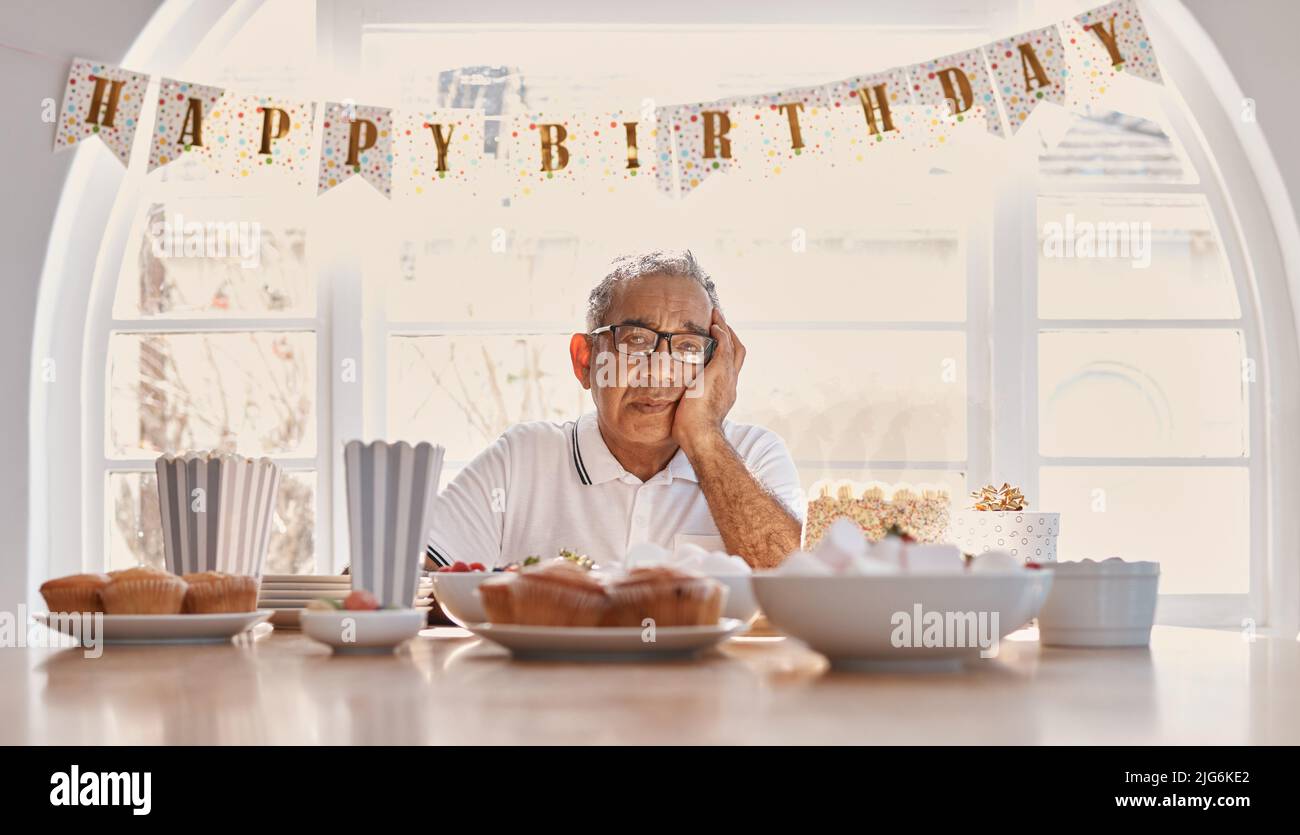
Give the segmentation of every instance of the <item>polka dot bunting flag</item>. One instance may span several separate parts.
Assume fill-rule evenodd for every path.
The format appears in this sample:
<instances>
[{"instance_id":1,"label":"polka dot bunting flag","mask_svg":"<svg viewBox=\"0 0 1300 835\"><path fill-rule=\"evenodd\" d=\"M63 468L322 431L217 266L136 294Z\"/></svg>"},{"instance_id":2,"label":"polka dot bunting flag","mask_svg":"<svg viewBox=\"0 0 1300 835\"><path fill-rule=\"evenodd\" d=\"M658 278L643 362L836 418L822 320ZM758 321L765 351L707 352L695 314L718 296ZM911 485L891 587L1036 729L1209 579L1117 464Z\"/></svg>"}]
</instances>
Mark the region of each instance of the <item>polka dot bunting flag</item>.
<instances>
[{"instance_id":1,"label":"polka dot bunting flag","mask_svg":"<svg viewBox=\"0 0 1300 835\"><path fill-rule=\"evenodd\" d=\"M685 196L711 176L738 169L739 165L733 150L736 143L746 141L742 136L747 132L735 106L720 102L665 106L656 109L657 136L656 153L659 170L658 182L661 190ZM710 126L712 150L706 154L705 144L706 124Z\"/></svg>"},{"instance_id":2,"label":"polka dot bunting flag","mask_svg":"<svg viewBox=\"0 0 1300 835\"><path fill-rule=\"evenodd\" d=\"M1076 16L1075 20L1085 31L1094 56L1125 72L1156 83L1162 83L1155 52L1143 21L1133 0L1116 0L1116 1Z\"/></svg>"},{"instance_id":3,"label":"polka dot bunting flag","mask_svg":"<svg viewBox=\"0 0 1300 835\"><path fill-rule=\"evenodd\" d=\"M215 172L237 180L273 172L287 177L299 186L309 181L309 159L313 144L314 103L288 100L270 96L242 95L228 92L222 104L221 126L213 162ZM263 131L267 132L267 152L263 153Z\"/></svg>"},{"instance_id":4,"label":"polka dot bunting flag","mask_svg":"<svg viewBox=\"0 0 1300 835\"><path fill-rule=\"evenodd\" d=\"M1068 74L1062 41L1056 26L1050 26L985 45L982 49L995 78L997 90L1010 123L1011 133L1016 133L1025 122L1038 104L1045 101L1064 106Z\"/></svg>"},{"instance_id":5,"label":"polka dot bunting flag","mask_svg":"<svg viewBox=\"0 0 1300 835\"><path fill-rule=\"evenodd\" d=\"M905 72L901 67L886 71L852 78L826 85L827 113L825 130L829 133L826 140L835 163L863 163L869 161L872 150L902 143L913 125L911 88ZM865 90L874 122L874 130L869 122L860 90Z\"/></svg>"},{"instance_id":6,"label":"polka dot bunting flag","mask_svg":"<svg viewBox=\"0 0 1300 835\"><path fill-rule=\"evenodd\" d=\"M829 137L828 124L829 92L826 86L791 89L777 93L727 98L718 103L732 109L732 118L737 124L732 133L738 128L746 141L733 145L733 153L740 156L739 166L744 167L751 177L762 179L779 176L793 165L807 164L826 155Z\"/></svg>"},{"instance_id":7,"label":"polka dot bunting flag","mask_svg":"<svg viewBox=\"0 0 1300 835\"><path fill-rule=\"evenodd\" d=\"M959 123L972 118L983 118L989 133L1000 137L1005 135L995 99L994 89L979 48L912 65L907 71L915 101L936 115L930 121L950 119ZM935 141L942 145L947 138L942 125L930 124L930 130L939 134Z\"/></svg>"},{"instance_id":8,"label":"polka dot bunting flag","mask_svg":"<svg viewBox=\"0 0 1300 835\"><path fill-rule=\"evenodd\" d=\"M454 192L462 196L476 196L489 172L486 161L483 111L469 108L441 108L400 115L397 139L397 153L402 161L398 169L399 197L422 197L432 194L446 196ZM441 155L439 151L439 141L444 143Z\"/></svg>"},{"instance_id":9,"label":"polka dot bunting flag","mask_svg":"<svg viewBox=\"0 0 1300 835\"><path fill-rule=\"evenodd\" d=\"M222 118L221 99L224 92L222 88L202 85L163 77L159 84L157 113L152 134L147 170L152 171L187 155L197 155L209 161L214 157L216 146L225 142L224 131L218 128Z\"/></svg>"},{"instance_id":10,"label":"polka dot bunting flag","mask_svg":"<svg viewBox=\"0 0 1300 835\"><path fill-rule=\"evenodd\" d=\"M132 145L147 91L149 76L104 63L75 57L67 78L61 107L58 116L54 150L68 149L82 139L91 136L98 136L124 165L129 165Z\"/></svg>"},{"instance_id":11,"label":"polka dot bunting flag","mask_svg":"<svg viewBox=\"0 0 1300 835\"><path fill-rule=\"evenodd\" d=\"M357 174L387 198L392 198L392 174L395 157L393 146L394 134L392 109L334 102L326 102L318 174L318 195L322 194Z\"/></svg>"}]
</instances>

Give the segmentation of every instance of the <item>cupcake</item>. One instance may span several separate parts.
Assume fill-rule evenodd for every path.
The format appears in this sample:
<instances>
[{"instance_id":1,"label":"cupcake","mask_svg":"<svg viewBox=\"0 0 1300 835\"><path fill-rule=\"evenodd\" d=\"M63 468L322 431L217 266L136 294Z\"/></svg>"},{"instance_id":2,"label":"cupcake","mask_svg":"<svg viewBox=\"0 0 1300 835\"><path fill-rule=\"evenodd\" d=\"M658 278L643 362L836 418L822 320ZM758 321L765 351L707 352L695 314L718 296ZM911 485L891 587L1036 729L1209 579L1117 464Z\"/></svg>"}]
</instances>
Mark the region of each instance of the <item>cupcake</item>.
<instances>
[{"instance_id":1,"label":"cupcake","mask_svg":"<svg viewBox=\"0 0 1300 835\"><path fill-rule=\"evenodd\" d=\"M188 584L183 603L182 612L195 614L237 612L251 612L256 610L259 592L259 583L255 577L211 571L183 575L183 580Z\"/></svg>"},{"instance_id":2,"label":"cupcake","mask_svg":"<svg viewBox=\"0 0 1300 835\"><path fill-rule=\"evenodd\" d=\"M718 623L725 600L725 587L717 581L701 575L661 566L635 569L621 579L610 584L608 590L610 608L601 625L627 627L642 627L644 619L651 619L657 627L711 625Z\"/></svg>"},{"instance_id":3,"label":"cupcake","mask_svg":"<svg viewBox=\"0 0 1300 835\"><path fill-rule=\"evenodd\" d=\"M100 591L106 614L180 614L187 587L186 582L180 577L158 569L139 567L119 572Z\"/></svg>"},{"instance_id":4,"label":"cupcake","mask_svg":"<svg viewBox=\"0 0 1300 835\"><path fill-rule=\"evenodd\" d=\"M541 626L595 626L600 623L608 604L604 587L599 580L586 570L572 565L558 563L520 572L509 585L512 615L516 624ZM480 586L480 590L490 584L485 583Z\"/></svg>"},{"instance_id":5,"label":"cupcake","mask_svg":"<svg viewBox=\"0 0 1300 835\"><path fill-rule=\"evenodd\" d=\"M103 574L79 574L53 579L42 584L39 590L46 602L50 612L70 613L83 612L103 612L103 606L99 591L110 581L110 576Z\"/></svg>"},{"instance_id":6,"label":"cupcake","mask_svg":"<svg viewBox=\"0 0 1300 835\"><path fill-rule=\"evenodd\" d=\"M479 585L478 592L485 613L488 621L495 624L506 624L515 623L512 594L512 587L518 575L513 573L486 581Z\"/></svg>"}]
</instances>

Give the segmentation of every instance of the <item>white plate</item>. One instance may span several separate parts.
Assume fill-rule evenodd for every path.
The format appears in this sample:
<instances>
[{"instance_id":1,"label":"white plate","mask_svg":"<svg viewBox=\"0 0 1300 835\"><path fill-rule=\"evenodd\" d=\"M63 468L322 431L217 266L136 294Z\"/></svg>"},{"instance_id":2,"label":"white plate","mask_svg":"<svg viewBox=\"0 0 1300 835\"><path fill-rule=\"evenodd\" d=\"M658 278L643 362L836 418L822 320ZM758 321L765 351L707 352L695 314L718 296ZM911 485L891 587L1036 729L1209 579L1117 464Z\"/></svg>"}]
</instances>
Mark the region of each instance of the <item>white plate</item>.
<instances>
[{"instance_id":1,"label":"white plate","mask_svg":"<svg viewBox=\"0 0 1300 835\"><path fill-rule=\"evenodd\" d=\"M470 624L465 627L475 634L504 646L518 657L570 658L577 660L611 660L665 658L678 658L695 654L745 630L747 626L738 619L723 618L714 626L661 627L655 630L653 642L644 639L645 630L638 628L614 627L548 627L505 624Z\"/></svg>"},{"instance_id":2,"label":"white plate","mask_svg":"<svg viewBox=\"0 0 1300 835\"><path fill-rule=\"evenodd\" d=\"M426 625L427 609L396 609L395 610L347 611L303 610L299 616L299 626L306 635L332 647L337 654L360 654L390 652L416 635Z\"/></svg>"},{"instance_id":3,"label":"white plate","mask_svg":"<svg viewBox=\"0 0 1300 835\"><path fill-rule=\"evenodd\" d=\"M103 615L103 641L109 644L206 643L223 643L270 618L273 612L265 610L251 612L203 614L154 615ZM33 617L48 628L54 628L73 636L80 629L83 636L87 634L76 619L60 619L52 626L48 615L41 613Z\"/></svg>"}]
</instances>

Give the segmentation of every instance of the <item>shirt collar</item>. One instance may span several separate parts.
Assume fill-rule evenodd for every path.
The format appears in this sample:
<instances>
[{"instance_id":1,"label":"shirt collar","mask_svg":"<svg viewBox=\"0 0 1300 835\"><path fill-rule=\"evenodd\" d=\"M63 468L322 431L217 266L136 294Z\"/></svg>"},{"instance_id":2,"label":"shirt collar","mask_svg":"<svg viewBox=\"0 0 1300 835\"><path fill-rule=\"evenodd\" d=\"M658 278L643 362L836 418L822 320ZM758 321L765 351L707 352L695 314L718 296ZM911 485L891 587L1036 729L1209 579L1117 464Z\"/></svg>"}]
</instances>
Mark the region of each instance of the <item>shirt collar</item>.
<instances>
[{"instance_id":1,"label":"shirt collar","mask_svg":"<svg viewBox=\"0 0 1300 835\"><path fill-rule=\"evenodd\" d=\"M609 450L600 432L596 414L589 412L581 416L575 423L571 432L572 454L574 466L580 481L586 485L603 483L629 475ZM679 448L663 472L656 474L648 483L662 479L669 480L680 478L698 482L695 472L683 450Z\"/></svg>"}]
</instances>

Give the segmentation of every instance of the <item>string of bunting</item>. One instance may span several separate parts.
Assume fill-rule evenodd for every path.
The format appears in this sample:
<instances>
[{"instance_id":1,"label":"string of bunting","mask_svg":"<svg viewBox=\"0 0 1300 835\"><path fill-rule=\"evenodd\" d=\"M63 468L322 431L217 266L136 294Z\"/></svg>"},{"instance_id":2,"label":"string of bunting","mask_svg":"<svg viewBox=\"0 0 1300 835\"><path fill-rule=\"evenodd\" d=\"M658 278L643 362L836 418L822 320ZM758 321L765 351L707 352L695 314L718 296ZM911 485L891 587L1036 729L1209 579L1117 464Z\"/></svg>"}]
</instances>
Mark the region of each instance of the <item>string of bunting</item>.
<instances>
[{"instance_id":1,"label":"string of bunting","mask_svg":"<svg viewBox=\"0 0 1300 835\"><path fill-rule=\"evenodd\" d=\"M561 184L650 183L671 196L688 195L709 178L737 171L760 178L832 158L868 163L876 148L902 143L937 149L972 127L1002 139L1021 130L1041 103L1072 108L1099 96L1120 73L1161 84L1155 53L1135 0L1117 0L1059 23L1008 37L959 53L812 87L714 101L656 107L651 125L628 113L524 114L510 119L500 135L516 198ZM246 94L179 79L159 78L147 171L193 156L221 175L240 179L275 170L303 187L314 176L320 195L357 176L385 196L427 194L473 187L487 167L483 111L451 108L418 113L338 102L317 103ZM77 57L71 65L57 122L55 150L68 149L84 138L97 136L128 166L142 111L152 93L149 75ZM321 117L320 148L314 148L315 119Z\"/></svg>"}]
</instances>

